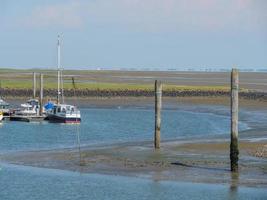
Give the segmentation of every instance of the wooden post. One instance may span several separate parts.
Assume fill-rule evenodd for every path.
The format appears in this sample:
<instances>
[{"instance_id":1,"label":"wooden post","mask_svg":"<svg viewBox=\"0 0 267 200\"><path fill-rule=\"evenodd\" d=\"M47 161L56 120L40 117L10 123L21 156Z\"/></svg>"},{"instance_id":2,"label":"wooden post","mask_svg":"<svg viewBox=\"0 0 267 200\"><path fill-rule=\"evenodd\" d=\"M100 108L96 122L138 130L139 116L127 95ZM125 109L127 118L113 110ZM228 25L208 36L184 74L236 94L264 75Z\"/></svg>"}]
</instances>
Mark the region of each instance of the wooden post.
<instances>
[{"instance_id":1,"label":"wooden post","mask_svg":"<svg viewBox=\"0 0 267 200\"><path fill-rule=\"evenodd\" d=\"M154 141L154 145L155 149L159 149L160 147L160 138L161 120L161 116L162 98L162 85L160 81L156 80L155 83L155 126Z\"/></svg>"},{"instance_id":2,"label":"wooden post","mask_svg":"<svg viewBox=\"0 0 267 200\"><path fill-rule=\"evenodd\" d=\"M231 78L231 139L230 150L231 170L233 172L238 172L238 157L239 153L238 144L238 95L239 85L238 70L236 69L232 69Z\"/></svg>"},{"instance_id":3,"label":"wooden post","mask_svg":"<svg viewBox=\"0 0 267 200\"><path fill-rule=\"evenodd\" d=\"M37 98L36 97L36 72L33 72L33 99Z\"/></svg>"},{"instance_id":4,"label":"wooden post","mask_svg":"<svg viewBox=\"0 0 267 200\"><path fill-rule=\"evenodd\" d=\"M43 112L43 74L40 74L40 94L39 99L40 97L39 102L39 107L40 105L39 111L39 115L42 116Z\"/></svg>"}]
</instances>

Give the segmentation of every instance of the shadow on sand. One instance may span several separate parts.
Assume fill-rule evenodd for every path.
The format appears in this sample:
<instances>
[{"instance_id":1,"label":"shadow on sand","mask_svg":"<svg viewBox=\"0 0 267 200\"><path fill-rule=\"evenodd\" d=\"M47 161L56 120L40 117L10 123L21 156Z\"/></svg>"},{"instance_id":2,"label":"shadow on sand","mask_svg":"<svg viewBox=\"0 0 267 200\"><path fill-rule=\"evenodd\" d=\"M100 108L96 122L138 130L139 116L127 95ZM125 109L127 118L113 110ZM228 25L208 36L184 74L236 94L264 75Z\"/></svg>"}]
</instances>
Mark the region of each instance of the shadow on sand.
<instances>
[{"instance_id":1,"label":"shadow on sand","mask_svg":"<svg viewBox=\"0 0 267 200\"><path fill-rule=\"evenodd\" d=\"M230 169L219 168L213 167L207 167L203 166L191 165L180 162L172 162L171 164L173 165L185 167L199 169L212 170L219 171L230 172Z\"/></svg>"}]
</instances>

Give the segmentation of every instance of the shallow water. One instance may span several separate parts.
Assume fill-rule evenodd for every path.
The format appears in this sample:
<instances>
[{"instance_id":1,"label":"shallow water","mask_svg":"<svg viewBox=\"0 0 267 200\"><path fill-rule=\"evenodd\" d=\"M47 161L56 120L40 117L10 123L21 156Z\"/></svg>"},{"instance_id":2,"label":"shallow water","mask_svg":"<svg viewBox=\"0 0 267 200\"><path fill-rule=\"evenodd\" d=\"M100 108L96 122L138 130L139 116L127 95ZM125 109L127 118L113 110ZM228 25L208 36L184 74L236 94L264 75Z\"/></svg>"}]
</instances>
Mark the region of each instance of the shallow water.
<instances>
[{"instance_id":1,"label":"shallow water","mask_svg":"<svg viewBox=\"0 0 267 200\"><path fill-rule=\"evenodd\" d=\"M82 174L74 172L69 172L61 170L44 169L29 167L25 167L3 164L0 173L0 199L7 200L33 200L37 199L48 200L68 200L86 200L106 199L127 200L157 199L172 200L177 199L200 200L221 200L228 199L232 200L236 199L243 200L251 200L255 199L259 200L263 200L267 198L266 190L258 188L250 188L244 187L234 188L229 185L221 185L203 184L163 181L156 181L138 178L133 178L117 176L113 176L93 174Z\"/></svg>"},{"instance_id":2,"label":"shallow water","mask_svg":"<svg viewBox=\"0 0 267 200\"><path fill-rule=\"evenodd\" d=\"M154 132L154 113L153 109L143 108L111 108L107 109L87 108L81 108L82 124L78 125L55 124L46 122L38 123L12 122L6 121L0 127L0 150L7 151L44 149L74 147L76 143L76 139L77 131L80 131L82 145L99 144L108 144L122 142L126 142L152 140ZM226 113L215 114L210 110L198 109L192 110L192 107L188 110L177 107L174 109L164 109L162 115L162 131L161 136L163 140L188 137L201 137L205 135L209 135L228 134L230 127L230 118ZM241 121L240 124L240 130L245 130L249 128L247 124Z\"/></svg>"}]
</instances>

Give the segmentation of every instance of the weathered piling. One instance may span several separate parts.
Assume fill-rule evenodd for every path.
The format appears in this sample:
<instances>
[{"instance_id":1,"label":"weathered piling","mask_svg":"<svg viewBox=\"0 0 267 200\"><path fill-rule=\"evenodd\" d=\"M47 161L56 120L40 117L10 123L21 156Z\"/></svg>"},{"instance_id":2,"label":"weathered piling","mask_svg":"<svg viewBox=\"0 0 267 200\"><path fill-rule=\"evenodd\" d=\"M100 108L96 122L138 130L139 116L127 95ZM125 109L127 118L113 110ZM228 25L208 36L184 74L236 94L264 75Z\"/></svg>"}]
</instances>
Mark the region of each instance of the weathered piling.
<instances>
[{"instance_id":1,"label":"weathered piling","mask_svg":"<svg viewBox=\"0 0 267 200\"><path fill-rule=\"evenodd\" d=\"M33 86L32 84L33 88L33 99L37 98L36 97L36 72L33 72Z\"/></svg>"},{"instance_id":2,"label":"weathered piling","mask_svg":"<svg viewBox=\"0 0 267 200\"><path fill-rule=\"evenodd\" d=\"M43 74L40 74L40 88L39 103L40 107L39 111L39 115L42 116L43 112Z\"/></svg>"},{"instance_id":3,"label":"weathered piling","mask_svg":"<svg viewBox=\"0 0 267 200\"><path fill-rule=\"evenodd\" d=\"M154 145L155 149L159 149L160 147L160 139L161 121L161 116L162 98L162 85L160 81L156 80L155 83L155 126L154 141Z\"/></svg>"},{"instance_id":4,"label":"weathered piling","mask_svg":"<svg viewBox=\"0 0 267 200\"><path fill-rule=\"evenodd\" d=\"M233 172L238 172L238 157L239 153L238 144L238 98L239 82L238 71L237 69L233 69L231 75L231 139L230 150L231 170Z\"/></svg>"}]
</instances>

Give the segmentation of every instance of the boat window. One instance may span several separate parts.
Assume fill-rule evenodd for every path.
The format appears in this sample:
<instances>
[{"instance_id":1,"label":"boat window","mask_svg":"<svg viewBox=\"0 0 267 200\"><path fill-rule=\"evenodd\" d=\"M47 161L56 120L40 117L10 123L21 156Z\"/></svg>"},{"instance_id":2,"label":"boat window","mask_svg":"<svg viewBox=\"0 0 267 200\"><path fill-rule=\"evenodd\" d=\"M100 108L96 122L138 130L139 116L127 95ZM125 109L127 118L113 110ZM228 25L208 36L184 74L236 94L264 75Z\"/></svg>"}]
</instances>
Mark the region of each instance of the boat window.
<instances>
[{"instance_id":1,"label":"boat window","mask_svg":"<svg viewBox=\"0 0 267 200\"><path fill-rule=\"evenodd\" d=\"M74 107L72 107L71 110L71 112L74 112Z\"/></svg>"},{"instance_id":2,"label":"boat window","mask_svg":"<svg viewBox=\"0 0 267 200\"><path fill-rule=\"evenodd\" d=\"M57 112L60 112L60 107L58 107Z\"/></svg>"},{"instance_id":3,"label":"boat window","mask_svg":"<svg viewBox=\"0 0 267 200\"><path fill-rule=\"evenodd\" d=\"M66 108L63 108L62 111L63 112L65 113L66 112Z\"/></svg>"},{"instance_id":4,"label":"boat window","mask_svg":"<svg viewBox=\"0 0 267 200\"><path fill-rule=\"evenodd\" d=\"M54 110L54 114L56 114L56 107L54 107L53 112Z\"/></svg>"}]
</instances>

